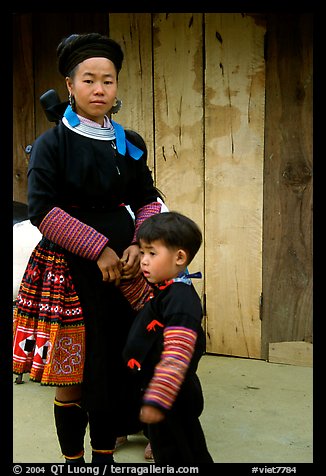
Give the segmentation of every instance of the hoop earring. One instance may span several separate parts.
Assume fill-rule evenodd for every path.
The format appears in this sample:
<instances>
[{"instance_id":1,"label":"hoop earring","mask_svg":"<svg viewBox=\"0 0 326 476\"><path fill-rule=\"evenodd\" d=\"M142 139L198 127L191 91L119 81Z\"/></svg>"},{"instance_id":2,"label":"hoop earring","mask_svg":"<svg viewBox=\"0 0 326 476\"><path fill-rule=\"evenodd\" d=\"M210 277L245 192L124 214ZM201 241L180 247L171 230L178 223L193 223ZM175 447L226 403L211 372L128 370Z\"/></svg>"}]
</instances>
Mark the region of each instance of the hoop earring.
<instances>
[{"instance_id":1,"label":"hoop earring","mask_svg":"<svg viewBox=\"0 0 326 476\"><path fill-rule=\"evenodd\" d=\"M122 101L120 99L116 98L116 102L112 107L110 111L110 114L114 114L118 113L119 109L120 110L122 106Z\"/></svg>"},{"instance_id":2,"label":"hoop earring","mask_svg":"<svg viewBox=\"0 0 326 476\"><path fill-rule=\"evenodd\" d=\"M75 112L75 100L74 96L70 93L69 94L69 103L73 111Z\"/></svg>"}]
</instances>

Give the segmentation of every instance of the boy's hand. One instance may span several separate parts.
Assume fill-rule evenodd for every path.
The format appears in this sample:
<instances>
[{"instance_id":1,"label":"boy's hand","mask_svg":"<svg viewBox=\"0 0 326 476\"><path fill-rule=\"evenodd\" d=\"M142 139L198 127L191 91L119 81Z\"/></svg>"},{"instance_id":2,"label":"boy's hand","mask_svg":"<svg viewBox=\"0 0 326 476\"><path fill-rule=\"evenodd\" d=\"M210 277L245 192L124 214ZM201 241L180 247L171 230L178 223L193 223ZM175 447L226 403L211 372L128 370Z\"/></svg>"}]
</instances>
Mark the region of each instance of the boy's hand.
<instances>
[{"instance_id":1,"label":"boy's hand","mask_svg":"<svg viewBox=\"0 0 326 476\"><path fill-rule=\"evenodd\" d=\"M140 415L139 417L141 422L148 424L158 423L164 419L165 415L162 411L157 408L150 405L143 405L140 411Z\"/></svg>"},{"instance_id":2,"label":"boy's hand","mask_svg":"<svg viewBox=\"0 0 326 476\"><path fill-rule=\"evenodd\" d=\"M122 266L122 274L121 279L130 279L136 277L140 272L140 258L139 247L136 243L135 245L131 245L125 250L121 259Z\"/></svg>"}]
</instances>

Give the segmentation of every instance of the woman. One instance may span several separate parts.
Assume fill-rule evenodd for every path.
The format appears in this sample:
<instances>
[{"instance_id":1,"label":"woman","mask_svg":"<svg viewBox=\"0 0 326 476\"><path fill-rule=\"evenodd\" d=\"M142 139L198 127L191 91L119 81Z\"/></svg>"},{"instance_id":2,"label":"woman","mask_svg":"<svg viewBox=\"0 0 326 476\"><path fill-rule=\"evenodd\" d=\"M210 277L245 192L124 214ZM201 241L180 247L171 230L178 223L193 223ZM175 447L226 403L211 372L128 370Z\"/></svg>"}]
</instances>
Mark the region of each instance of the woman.
<instances>
[{"instance_id":1,"label":"woman","mask_svg":"<svg viewBox=\"0 0 326 476\"><path fill-rule=\"evenodd\" d=\"M112 39L95 33L81 35L73 34L62 41L57 49L59 71L65 79L69 95L69 103L59 105L56 111L60 119L57 125L37 138L32 149L28 172L28 201L29 219L42 233L42 239L32 253L20 287L14 319L14 374L29 372L31 380L56 387L54 406L55 423L60 446L67 463L84 464L84 432L88 423L92 450L92 464L111 462L117 436L139 431L137 389L126 370L121 353L136 310L142 303L139 299L147 288L139 269L139 249L135 237L140 224L149 216L161 212L162 199L154 185L150 171L146 163L147 153L144 141L136 132L128 131L110 119L117 102L118 76L123 60L122 48Z\"/></svg>"}]
</instances>

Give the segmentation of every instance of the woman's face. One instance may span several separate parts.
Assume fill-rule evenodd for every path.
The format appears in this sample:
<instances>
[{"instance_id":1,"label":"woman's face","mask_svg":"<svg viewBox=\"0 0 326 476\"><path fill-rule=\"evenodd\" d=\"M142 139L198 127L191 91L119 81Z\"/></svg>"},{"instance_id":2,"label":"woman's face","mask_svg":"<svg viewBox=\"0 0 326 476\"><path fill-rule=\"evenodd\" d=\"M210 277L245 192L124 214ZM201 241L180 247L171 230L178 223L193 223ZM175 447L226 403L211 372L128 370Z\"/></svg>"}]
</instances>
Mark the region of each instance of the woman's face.
<instances>
[{"instance_id":1,"label":"woman's face","mask_svg":"<svg viewBox=\"0 0 326 476\"><path fill-rule=\"evenodd\" d=\"M98 57L94 57L85 60L78 65L73 78L67 77L66 82L69 93L75 98L75 112L84 117L103 125L104 117L110 110L115 102L118 87L116 70L113 62L106 58Z\"/></svg>"}]
</instances>

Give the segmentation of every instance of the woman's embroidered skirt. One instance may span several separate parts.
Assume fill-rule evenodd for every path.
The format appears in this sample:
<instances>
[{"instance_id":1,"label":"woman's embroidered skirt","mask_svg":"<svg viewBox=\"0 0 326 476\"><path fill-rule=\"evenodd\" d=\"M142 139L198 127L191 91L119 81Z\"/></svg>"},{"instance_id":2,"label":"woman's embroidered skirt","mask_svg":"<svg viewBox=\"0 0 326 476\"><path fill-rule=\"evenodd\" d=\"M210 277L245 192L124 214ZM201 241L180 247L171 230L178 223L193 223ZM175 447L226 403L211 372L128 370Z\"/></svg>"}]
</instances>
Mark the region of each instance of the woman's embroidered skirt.
<instances>
[{"instance_id":1,"label":"woman's embroidered skirt","mask_svg":"<svg viewBox=\"0 0 326 476\"><path fill-rule=\"evenodd\" d=\"M13 372L17 374L30 373L30 379L45 385L53 385L57 386L77 384L83 382L83 371L85 355L85 330L83 314L79 299L72 281L67 262L62 249L55 244L43 238L33 251L30 258L21 283L14 310Z\"/></svg>"}]
</instances>

